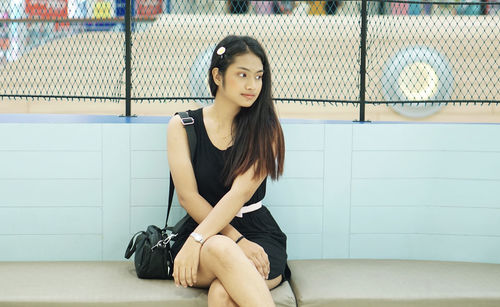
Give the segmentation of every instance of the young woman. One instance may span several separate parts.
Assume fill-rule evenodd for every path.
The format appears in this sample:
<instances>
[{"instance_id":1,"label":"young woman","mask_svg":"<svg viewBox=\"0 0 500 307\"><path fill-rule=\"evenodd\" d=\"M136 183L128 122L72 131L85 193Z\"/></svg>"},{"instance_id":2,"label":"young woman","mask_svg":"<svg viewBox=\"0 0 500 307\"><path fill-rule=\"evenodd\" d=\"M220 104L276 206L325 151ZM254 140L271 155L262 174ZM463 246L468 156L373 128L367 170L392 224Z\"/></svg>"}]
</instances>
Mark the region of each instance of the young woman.
<instances>
[{"instance_id":1,"label":"young woman","mask_svg":"<svg viewBox=\"0 0 500 307\"><path fill-rule=\"evenodd\" d=\"M172 250L175 257L173 275L176 286L209 288L208 297L209 306L274 306L269 290L277 286L288 277L286 246L286 237L261 201L265 197L266 177L276 179L283 173L284 155L284 137L272 100L270 67L265 52L260 44L253 38L244 36L228 36L217 45L214 51L209 72L210 91L215 98L213 105L188 112L193 119L197 138L194 161L191 163L187 134L179 116L173 116L168 128L168 161L180 203L191 217L176 238Z\"/></svg>"}]
</instances>

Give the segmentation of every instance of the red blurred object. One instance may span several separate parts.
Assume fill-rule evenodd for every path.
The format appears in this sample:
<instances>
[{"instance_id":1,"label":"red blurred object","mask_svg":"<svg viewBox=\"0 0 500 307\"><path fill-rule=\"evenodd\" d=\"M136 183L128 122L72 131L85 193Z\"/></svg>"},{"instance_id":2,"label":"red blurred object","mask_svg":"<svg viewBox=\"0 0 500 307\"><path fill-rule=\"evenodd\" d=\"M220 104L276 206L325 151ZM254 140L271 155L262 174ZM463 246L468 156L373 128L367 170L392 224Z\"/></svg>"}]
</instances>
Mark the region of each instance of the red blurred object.
<instances>
[{"instance_id":1,"label":"red blurred object","mask_svg":"<svg viewBox=\"0 0 500 307\"><path fill-rule=\"evenodd\" d=\"M162 0L136 0L136 16L141 17L154 16L162 13Z\"/></svg>"},{"instance_id":2,"label":"red blurred object","mask_svg":"<svg viewBox=\"0 0 500 307\"><path fill-rule=\"evenodd\" d=\"M68 16L68 0L26 0L26 12L30 18L39 19L44 19L67 18ZM59 30L61 28L70 26L68 23L55 23L55 30Z\"/></svg>"},{"instance_id":3,"label":"red blurred object","mask_svg":"<svg viewBox=\"0 0 500 307\"><path fill-rule=\"evenodd\" d=\"M6 51L9 48L10 42L8 38L0 38L0 50Z\"/></svg>"}]
</instances>

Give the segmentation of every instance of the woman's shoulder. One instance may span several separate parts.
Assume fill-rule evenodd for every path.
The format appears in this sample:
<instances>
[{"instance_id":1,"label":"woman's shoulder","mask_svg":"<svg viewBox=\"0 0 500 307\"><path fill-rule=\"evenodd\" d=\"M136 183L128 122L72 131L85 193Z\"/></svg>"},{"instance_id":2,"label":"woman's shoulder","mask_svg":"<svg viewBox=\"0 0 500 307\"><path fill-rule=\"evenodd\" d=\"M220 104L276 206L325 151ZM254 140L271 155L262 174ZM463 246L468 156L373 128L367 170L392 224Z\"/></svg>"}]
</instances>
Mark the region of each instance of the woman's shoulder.
<instances>
[{"instance_id":1,"label":"woman's shoulder","mask_svg":"<svg viewBox=\"0 0 500 307\"><path fill-rule=\"evenodd\" d=\"M182 123L180 115L177 113L172 116L171 117L168 123L168 129L171 130L173 129L171 128L177 127L182 125Z\"/></svg>"},{"instance_id":2,"label":"woman's shoulder","mask_svg":"<svg viewBox=\"0 0 500 307\"><path fill-rule=\"evenodd\" d=\"M172 124L176 126L178 126L182 125L182 122L180 114L181 112L188 113L186 114L189 116L195 118L199 118L201 114L203 108L198 108L200 109L182 111L180 112L177 112L172 116L171 117L168 124L170 125Z\"/></svg>"},{"instance_id":3,"label":"woman's shoulder","mask_svg":"<svg viewBox=\"0 0 500 307\"><path fill-rule=\"evenodd\" d=\"M178 111L174 116L172 116L168 124L167 130L167 134L171 136L180 136L187 137L185 123L193 123L195 128L196 134L201 133L203 117L202 112L203 108L199 108L199 109L183 111L187 112L188 116L192 118L192 120L188 118L183 121L180 116ZM201 122L201 127L200 125Z\"/></svg>"}]
</instances>

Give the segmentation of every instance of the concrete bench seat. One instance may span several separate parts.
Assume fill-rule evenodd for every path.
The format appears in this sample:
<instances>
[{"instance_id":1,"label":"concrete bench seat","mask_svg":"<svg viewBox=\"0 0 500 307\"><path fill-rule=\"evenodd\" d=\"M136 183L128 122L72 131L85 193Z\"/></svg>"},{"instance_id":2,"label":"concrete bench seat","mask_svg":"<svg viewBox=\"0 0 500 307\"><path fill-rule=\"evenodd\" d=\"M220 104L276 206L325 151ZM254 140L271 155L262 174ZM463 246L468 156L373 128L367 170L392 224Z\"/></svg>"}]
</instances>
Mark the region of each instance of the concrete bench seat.
<instances>
[{"instance_id":1,"label":"concrete bench seat","mask_svg":"<svg viewBox=\"0 0 500 307\"><path fill-rule=\"evenodd\" d=\"M207 290L176 287L172 280L148 280L138 279L132 262L120 262L0 262L0 306L35 306L39 307L84 306L103 306L164 307L168 306L177 307L207 306ZM288 281L271 291L277 306L288 307L297 305Z\"/></svg>"},{"instance_id":2,"label":"concrete bench seat","mask_svg":"<svg viewBox=\"0 0 500 307\"><path fill-rule=\"evenodd\" d=\"M307 260L289 261L289 265L292 272L291 285L297 301L297 306L308 307L328 306L333 307L380 307L384 306L413 307L500 307L500 264L434 261L398 260L372 260L350 259L338 260Z\"/></svg>"},{"instance_id":3,"label":"concrete bench seat","mask_svg":"<svg viewBox=\"0 0 500 307\"><path fill-rule=\"evenodd\" d=\"M290 260L289 264L292 274L291 280L271 291L277 306L316 307L396 307L500 307L500 264L434 261L400 260L325 259L323 260ZM207 305L207 290L177 288L171 280L143 280L136 277L133 262L0 262L0 306L114 306L156 306L189 307Z\"/></svg>"}]
</instances>

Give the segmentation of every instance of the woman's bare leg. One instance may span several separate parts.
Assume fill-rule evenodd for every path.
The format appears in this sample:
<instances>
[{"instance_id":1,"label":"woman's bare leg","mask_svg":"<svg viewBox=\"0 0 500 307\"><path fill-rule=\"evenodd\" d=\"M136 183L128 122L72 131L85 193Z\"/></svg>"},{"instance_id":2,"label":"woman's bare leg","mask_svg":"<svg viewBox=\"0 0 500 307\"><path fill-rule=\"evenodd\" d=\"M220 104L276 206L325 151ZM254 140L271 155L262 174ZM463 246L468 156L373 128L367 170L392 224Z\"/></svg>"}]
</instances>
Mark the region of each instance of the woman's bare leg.
<instances>
[{"instance_id":1,"label":"woman's bare leg","mask_svg":"<svg viewBox=\"0 0 500 307\"><path fill-rule=\"evenodd\" d=\"M224 306L225 307L238 307L232 299L219 280L215 279L211 284L208 293L208 306L210 307L215 306L220 307ZM266 284L267 284L270 290L274 288L281 283L282 275L276 278L271 280L266 280Z\"/></svg>"},{"instance_id":2,"label":"woman's bare leg","mask_svg":"<svg viewBox=\"0 0 500 307\"><path fill-rule=\"evenodd\" d=\"M217 279L233 301L238 306L255 306L260 307L271 306L275 306L269 290L268 286L253 264L236 244L226 236L216 235L208 239L201 248L197 282L196 287L210 287L213 281ZM213 290L221 290L218 288Z\"/></svg>"},{"instance_id":3,"label":"woman's bare leg","mask_svg":"<svg viewBox=\"0 0 500 307\"><path fill-rule=\"evenodd\" d=\"M281 283L282 279L282 275L279 276L273 279L265 281L269 289L271 290L278 286Z\"/></svg>"},{"instance_id":4,"label":"woman's bare leg","mask_svg":"<svg viewBox=\"0 0 500 307\"><path fill-rule=\"evenodd\" d=\"M211 284L208 293L208 307L238 307L227 292L219 280L215 279Z\"/></svg>"}]
</instances>

